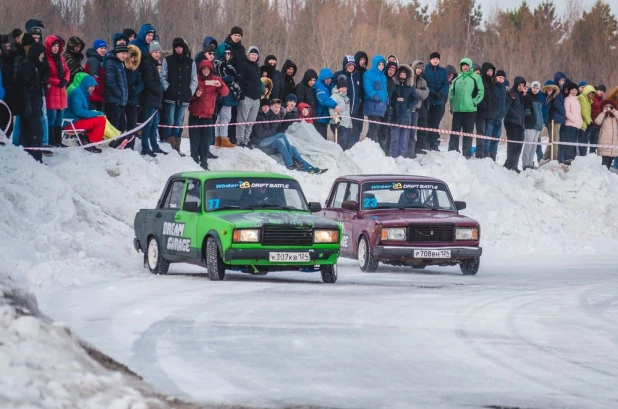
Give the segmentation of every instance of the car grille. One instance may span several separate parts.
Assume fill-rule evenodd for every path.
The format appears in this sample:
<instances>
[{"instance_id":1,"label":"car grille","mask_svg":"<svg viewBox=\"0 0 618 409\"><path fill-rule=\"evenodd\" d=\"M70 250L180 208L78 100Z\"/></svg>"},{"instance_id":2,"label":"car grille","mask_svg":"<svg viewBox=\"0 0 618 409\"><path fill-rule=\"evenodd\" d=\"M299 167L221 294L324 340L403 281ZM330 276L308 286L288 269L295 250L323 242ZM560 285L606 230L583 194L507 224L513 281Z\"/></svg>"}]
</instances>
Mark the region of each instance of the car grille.
<instances>
[{"instance_id":1,"label":"car grille","mask_svg":"<svg viewBox=\"0 0 618 409\"><path fill-rule=\"evenodd\" d=\"M277 245L300 246L309 246L313 245L313 229L310 227L271 225L267 225L263 227L262 241L261 239L262 245Z\"/></svg>"},{"instance_id":2,"label":"car grille","mask_svg":"<svg viewBox=\"0 0 618 409\"><path fill-rule=\"evenodd\" d=\"M455 226L451 224L429 224L425 225L408 225L408 242L418 243L454 242L455 237Z\"/></svg>"}]
</instances>

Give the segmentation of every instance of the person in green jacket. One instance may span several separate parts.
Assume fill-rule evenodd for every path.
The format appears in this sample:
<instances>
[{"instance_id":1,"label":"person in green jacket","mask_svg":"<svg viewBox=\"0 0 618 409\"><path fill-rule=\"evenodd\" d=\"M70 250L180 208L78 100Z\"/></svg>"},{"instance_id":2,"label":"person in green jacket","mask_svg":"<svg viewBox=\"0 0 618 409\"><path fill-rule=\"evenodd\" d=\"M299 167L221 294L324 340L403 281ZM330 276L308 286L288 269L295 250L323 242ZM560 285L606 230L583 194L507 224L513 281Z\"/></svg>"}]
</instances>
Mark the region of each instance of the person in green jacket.
<instances>
[{"instance_id":1,"label":"person in green jacket","mask_svg":"<svg viewBox=\"0 0 618 409\"><path fill-rule=\"evenodd\" d=\"M588 144L590 141L591 130L587 130L589 126L592 130L592 124L593 120L592 115L592 104L596 91L596 89L591 85L587 85L583 88L583 92L578 97L581 108L581 115L583 120L583 124L579 131L578 138L578 142L584 144ZM588 152L588 146L578 146L579 156L585 156Z\"/></svg>"},{"instance_id":2,"label":"person in green jacket","mask_svg":"<svg viewBox=\"0 0 618 409\"><path fill-rule=\"evenodd\" d=\"M469 133L473 133L477 110L477 105L480 104L484 96L484 89L482 78L471 70L473 64L471 59L467 58L463 58L460 62L460 74L454 79L449 91L449 100L451 107L453 116L452 125L452 131ZM468 160L471 156L472 137L465 136L463 139L461 152ZM451 134L449 144L449 151L454 150L459 151L459 136Z\"/></svg>"}]
</instances>

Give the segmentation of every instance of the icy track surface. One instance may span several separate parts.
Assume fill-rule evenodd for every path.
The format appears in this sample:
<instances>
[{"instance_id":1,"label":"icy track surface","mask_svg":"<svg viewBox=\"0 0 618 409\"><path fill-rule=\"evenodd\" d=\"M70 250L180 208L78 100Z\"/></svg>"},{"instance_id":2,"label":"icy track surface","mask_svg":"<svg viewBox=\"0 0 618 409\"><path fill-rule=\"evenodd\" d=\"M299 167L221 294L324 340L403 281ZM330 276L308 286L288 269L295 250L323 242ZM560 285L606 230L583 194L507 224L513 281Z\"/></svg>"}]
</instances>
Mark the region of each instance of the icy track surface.
<instances>
[{"instance_id":1,"label":"icy track surface","mask_svg":"<svg viewBox=\"0 0 618 409\"><path fill-rule=\"evenodd\" d=\"M165 181L174 172L200 169L189 159L174 154L147 160L130 151L105 150L100 156L70 149L46 160L47 166L36 165L21 150L11 147L0 148L0 264L12 277L37 295L42 312L69 325L72 331L144 377L163 392L204 403L233 403L273 407L304 403L333 408L476 408L496 406L535 408L605 408L618 407L618 177L602 168L598 157L577 158L568 174L553 166L516 175L487 159L466 161L456 153L431 154L416 161L386 158L367 140L339 157L313 157L313 164L331 169L318 177L294 172L309 199L323 202L335 177L352 173L403 173L439 177L448 183L456 199L468 201L465 213L481 222L484 253L477 277L463 277L457 268L412 269L381 266L377 273L361 273L353 261L341 261L338 284L325 286L317 274L278 273L259 278L230 272L223 283L208 282L203 269L185 265L172 265L169 276L151 276L142 266L142 257L132 249L133 219L137 209L154 206ZM220 149L211 165L214 170L245 169L291 173L262 152L239 149Z\"/></svg>"}]
</instances>

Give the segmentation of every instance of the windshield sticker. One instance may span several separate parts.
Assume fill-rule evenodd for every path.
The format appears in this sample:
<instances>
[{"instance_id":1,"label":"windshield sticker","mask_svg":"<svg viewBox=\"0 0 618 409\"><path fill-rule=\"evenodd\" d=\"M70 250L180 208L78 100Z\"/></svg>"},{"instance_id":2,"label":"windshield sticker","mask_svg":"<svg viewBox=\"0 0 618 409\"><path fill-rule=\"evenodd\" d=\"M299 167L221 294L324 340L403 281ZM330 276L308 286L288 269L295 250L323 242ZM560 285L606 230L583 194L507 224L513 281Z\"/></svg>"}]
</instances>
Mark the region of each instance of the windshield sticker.
<instances>
[{"instance_id":1,"label":"windshield sticker","mask_svg":"<svg viewBox=\"0 0 618 409\"><path fill-rule=\"evenodd\" d=\"M397 190L414 188L423 189L431 189L436 190L440 189L440 185L426 184L422 184L414 183L416 184L397 182L376 184L370 185L369 190ZM363 207L368 207L367 205Z\"/></svg>"},{"instance_id":2,"label":"windshield sticker","mask_svg":"<svg viewBox=\"0 0 618 409\"><path fill-rule=\"evenodd\" d=\"M207 201L208 205L208 210L215 210L219 208L220 204L220 199L210 199Z\"/></svg>"},{"instance_id":3,"label":"windshield sticker","mask_svg":"<svg viewBox=\"0 0 618 409\"><path fill-rule=\"evenodd\" d=\"M257 188L267 188L286 189L290 189L290 184L286 183L262 182L240 181L236 183L218 183L214 185L215 189L221 189L238 188L242 189Z\"/></svg>"},{"instance_id":4,"label":"windshield sticker","mask_svg":"<svg viewBox=\"0 0 618 409\"><path fill-rule=\"evenodd\" d=\"M377 207L378 203L376 198L365 198L363 203L363 207L366 208L373 208Z\"/></svg>"}]
</instances>

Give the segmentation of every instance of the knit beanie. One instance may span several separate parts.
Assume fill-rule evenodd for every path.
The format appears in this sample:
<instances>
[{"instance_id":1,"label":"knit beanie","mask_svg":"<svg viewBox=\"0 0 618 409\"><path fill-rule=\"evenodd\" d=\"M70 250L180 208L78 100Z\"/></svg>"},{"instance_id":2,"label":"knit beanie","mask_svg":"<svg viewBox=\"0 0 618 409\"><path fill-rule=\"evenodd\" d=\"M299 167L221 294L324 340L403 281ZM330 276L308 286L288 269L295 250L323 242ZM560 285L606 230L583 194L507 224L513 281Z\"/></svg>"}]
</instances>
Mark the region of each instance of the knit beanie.
<instances>
[{"instance_id":1,"label":"knit beanie","mask_svg":"<svg viewBox=\"0 0 618 409\"><path fill-rule=\"evenodd\" d=\"M297 102L297 98L295 94L290 94L286 97L285 101L286 105L288 101L292 101Z\"/></svg>"},{"instance_id":2,"label":"knit beanie","mask_svg":"<svg viewBox=\"0 0 618 409\"><path fill-rule=\"evenodd\" d=\"M601 84L596 87L597 92L598 91L601 91L606 92L607 90L606 86L603 84Z\"/></svg>"},{"instance_id":3,"label":"knit beanie","mask_svg":"<svg viewBox=\"0 0 618 409\"><path fill-rule=\"evenodd\" d=\"M247 55L251 54L252 53L258 54L258 58L260 53L258 46L250 46L248 49Z\"/></svg>"},{"instance_id":4,"label":"knit beanie","mask_svg":"<svg viewBox=\"0 0 618 409\"><path fill-rule=\"evenodd\" d=\"M578 87L579 89L579 87L583 87L587 86L587 82L584 80L583 80L579 82Z\"/></svg>"},{"instance_id":5,"label":"knit beanie","mask_svg":"<svg viewBox=\"0 0 618 409\"><path fill-rule=\"evenodd\" d=\"M502 76L502 77L506 78L506 74L505 71L501 70L497 70L496 75L496 77Z\"/></svg>"},{"instance_id":6,"label":"knit beanie","mask_svg":"<svg viewBox=\"0 0 618 409\"><path fill-rule=\"evenodd\" d=\"M440 59L441 57L439 53L437 52L432 52L430 55L430 60L434 58L436 58Z\"/></svg>"},{"instance_id":7,"label":"knit beanie","mask_svg":"<svg viewBox=\"0 0 618 409\"><path fill-rule=\"evenodd\" d=\"M343 75L340 75L337 80L337 85L336 83L337 88L343 88L343 87L347 88L348 86L347 78Z\"/></svg>"},{"instance_id":8,"label":"knit beanie","mask_svg":"<svg viewBox=\"0 0 618 409\"><path fill-rule=\"evenodd\" d=\"M134 36L135 36L136 38L137 34L134 29L130 28L127 28L123 30L123 32L124 36L128 39L129 37Z\"/></svg>"},{"instance_id":9,"label":"knit beanie","mask_svg":"<svg viewBox=\"0 0 618 409\"><path fill-rule=\"evenodd\" d=\"M107 48L107 44L105 40L98 38L100 39L96 39L93 43L93 49L97 49L103 47Z\"/></svg>"},{"instance_id":10,"label":"knit beanie","mask_svg":"<svg viewBox=\"0 0 618 409\"><path fill-rule=\"evenodd\" d=\"M578 89L578 85L572 82L570 82L567 86L566 88L569 93L570 93L571 90L576 89L576 90Z\"/></svg>"},{"instance_id":11,"label":"knit beanie","mask_svg":"<svg viewBox=\"0 0 618 409\"><path fill-rule=\"evenodd\" d=\"M538 81L533 81L531 85L532 88L536 88L535 87L539 89L541 88L541 83Z\"/></svg>"},{"instance_id":12,"label":"knit beanie","mask_svg":"<svg viewBox=\"0 0 618 409\"><path fill-rule=\"evenodd\" d=\"M243 29L237 26L233 26L230 32L230 35L238 34L242 36L244 35L243 33Z\"/></svg>"},{"instance_id":13,"label":"knit beanie","mask_svg":"<svg viewBox=\"0 0 618 409\"><path fill-rule=\"evenodd\" d=\"M127 52L127 54L129 50L127 45L121 44L120 44L116 46L116 48L112 51L116 54L118 53Z\"/></svg>"},{"instance_id":14,"label":"knit beanie","mask_svg":"<svg viewBox=\"0 0 618 409\"><path fill-rule=\"evenodd\" d=\"M163 51L161 46L160 46L159 42L155 41L154 41L150 43L149 49L149 53L152 53L158 51Z\"/></svg>"},{"instance_id":15,"label":"knit beanie","mask_svg":"<svg viewBox=\"0 0 618 409\"><path fill-rule=\"evenodd\" d=\"M12 30L10 36L14 39L19 37L24 32L21 29L17 28L16 28Z\"/></svg>"},{"instance_id":16,"label":"knit beanie","mask_svg":"<svg viewBox=\"0 0 618 409\"><path fill-rule=\"evenodd\" d=\"M264 106L270 106L270 102L269 99L265 98L262 98L260 101L260 108Z\"/></svg>"},{"instance_id":17,"label":"knit beanie","mask_svg":"<svg viewBox=\"0 0 618 409\"><path fill-rule=\"evenodd\" d=\"M36 34L41 36L42 38L43 36L43 32L44 26L41 20L31 19L26 22L25 27L27 33L33 35L31 34Z\"/></svg>"}]
</instances>

